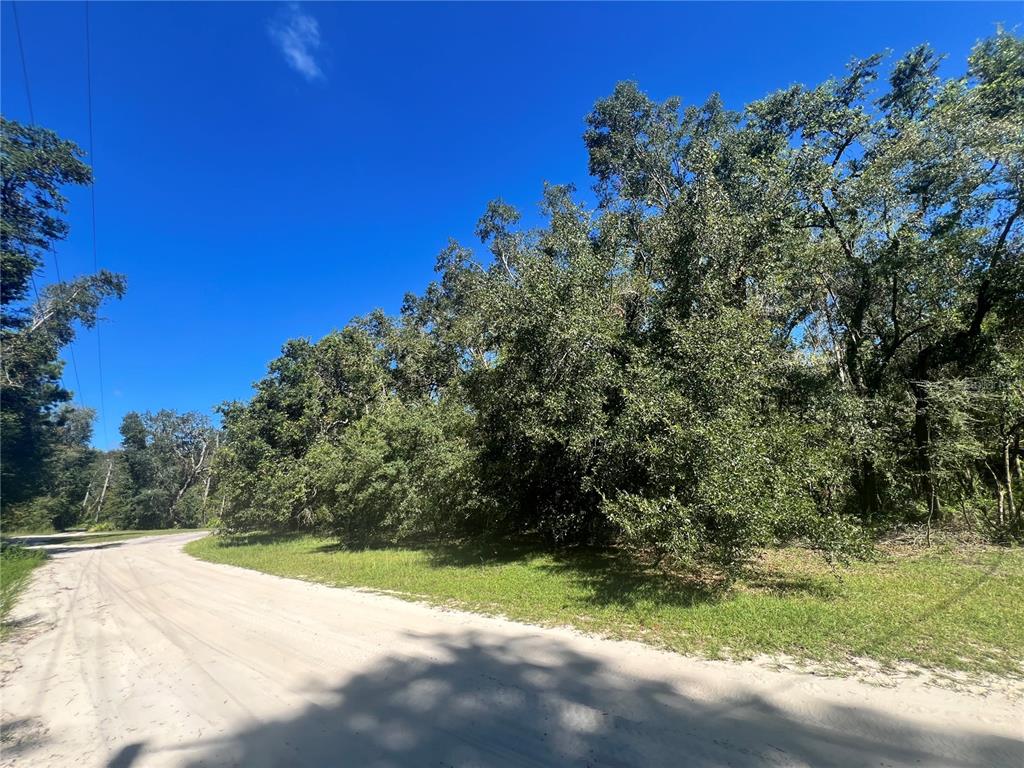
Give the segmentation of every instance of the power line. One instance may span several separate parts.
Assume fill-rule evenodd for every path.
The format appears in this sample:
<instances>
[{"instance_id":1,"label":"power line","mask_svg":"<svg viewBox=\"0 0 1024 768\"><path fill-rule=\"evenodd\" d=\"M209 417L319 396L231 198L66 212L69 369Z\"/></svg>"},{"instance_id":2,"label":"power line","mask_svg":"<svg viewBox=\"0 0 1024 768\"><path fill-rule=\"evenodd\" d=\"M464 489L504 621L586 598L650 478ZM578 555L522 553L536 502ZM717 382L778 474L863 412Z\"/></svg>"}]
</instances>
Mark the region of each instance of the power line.
<instances>
[{"instance_id":1,"label":"power line","mask_svg":"<svg viewBox=\"0 0 1024 768\"><path fill-rule=\"evenodd\" d=\"M99 273L98 258L96 213L95 172L95 159L93 133L91 58L90 3L86 0L85 5L85 26L87 93L88 128L89 146L89 157L93 170L90 186L91 206L92 249L94 272ZM101 334L98 322L95 326L100 397L100 417L105 446L108 442L108 438L103 375Z\"/></svg>"},{"instance_id":2,"label":"power line","mask_svg":"<svg viewBox=\"0 0 1024 768\"><path fill-rule=\"evenodd\" d=\"M20 24L17 7L17 3L12 0L12 9L14 17L16 32L23 75L23 80L25 88L31 125L35 126L35 119L25 54Z\"/></svg>"},{"instance_id":3,"label":"power line","mask_svg":"<svg viewBox=\"0 0 1024 768\"><path fill-rule=\"evenodd\" d=\"M77 389L76 392L78 396L79 404L84 408L85 404L81 386L75 353L73 344L69 343L68 348L70 355ZM53 255L58 283L63 283L63 281L55 251L51 245L50 250Z\"/></svg>"},{"instance_id":4,"label":"power line","mask_svg":"<svg viewBox=\"0 0 1024 768\"><path fill-rule=\"evenodd\" d=\"M35 116L25 51L16 1L12 0L11 6L14 18L17 39L28 108L30 123L33 127L37 126ZM84 394L82 390L73 342L68 342L68 348L77 389L76 392L80 406L85 407ZM52 255L58 283L63 283L57 252L50 244L49 249ZM40 305L40 297L33 270L30 278L36 303ZM67 389L61 374L60 379L62 389Z\"/></svg>"},{"instance_id":5,"label":"power line","mask_svg":"<svg viewBox=\"0 0 1024 768\"><path fill-rule=\"evenodd\" d=\"M31 125L35 124L33 103L32 101L26 61L22 39L20 23L17 8L17 3L12 0L12 9L14 17L19 53L22 68L23 78ZM37 306L39 303L39 294L33 271L30 275L30 281Z\"/></svg>"},{"instance_id":6,"label":"power line","mask_svg":"<svg viewBox=\"0 0 1024 768\"><path fill-rule=\"evenodd\" d=\"M22 69L24 86L31 124L35 125L34 111L28 74L28 72L21 32L20 22L17 9L17 4L12 0L12 9L14 18L20 58ZM30 274L30 281L36 306L40 306L40 297L33 270ZM67 389L65 388L62 374L60 377L62 389Z\"/></svg>"}]
</instances>

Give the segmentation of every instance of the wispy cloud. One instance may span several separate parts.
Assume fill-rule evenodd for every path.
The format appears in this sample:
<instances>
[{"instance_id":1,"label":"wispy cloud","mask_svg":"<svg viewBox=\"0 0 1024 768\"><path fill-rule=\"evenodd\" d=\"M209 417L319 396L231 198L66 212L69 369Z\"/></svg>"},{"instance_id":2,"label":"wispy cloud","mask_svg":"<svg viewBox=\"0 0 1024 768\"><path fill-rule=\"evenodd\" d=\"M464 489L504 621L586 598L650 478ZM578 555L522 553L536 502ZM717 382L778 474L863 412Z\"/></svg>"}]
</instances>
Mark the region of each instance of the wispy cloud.
<instances>
[{"instance_id":1,"label":"wispy cloud","mask_svg":"<svg viewBox=\"0 0 1024 768\"><path fill-rule=\"evenodd\" d=\"M268 29L271 38L283 54L287 63L309 81L323 79L325 75L314 57L321 44L321 40L318 22L315 18L302 10L297 3L290 3L277 17L270 22Z\"/></svg>"}]
</instances>

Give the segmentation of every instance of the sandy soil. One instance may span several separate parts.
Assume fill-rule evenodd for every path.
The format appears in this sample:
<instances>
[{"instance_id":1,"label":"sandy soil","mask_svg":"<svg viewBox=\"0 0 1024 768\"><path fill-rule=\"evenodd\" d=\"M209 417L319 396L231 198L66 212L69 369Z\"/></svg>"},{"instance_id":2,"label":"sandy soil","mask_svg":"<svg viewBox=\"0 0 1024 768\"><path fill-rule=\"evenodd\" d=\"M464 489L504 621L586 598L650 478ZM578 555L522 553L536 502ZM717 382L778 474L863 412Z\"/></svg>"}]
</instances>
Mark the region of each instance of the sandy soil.
<instances>
[{"instance_id":1,"label":"sandy soil","mask_svg":"<svg viewBox=\"0 0 1024 768\"><path fill-rule=\"evenodd\" d=\"M1024 720L1020 702L996 690L985 696L934 688L910 679L891 687L770 669L763 665L700 661L625 643L428 607L352 590L339 590L196 561L179 550L195 533L70 548L39 569L13 615L21 626L0 650L3 730L1 765L10 766L512 766L954 766L985 768L1024 766Z\"/></svg>"}]
</instances>

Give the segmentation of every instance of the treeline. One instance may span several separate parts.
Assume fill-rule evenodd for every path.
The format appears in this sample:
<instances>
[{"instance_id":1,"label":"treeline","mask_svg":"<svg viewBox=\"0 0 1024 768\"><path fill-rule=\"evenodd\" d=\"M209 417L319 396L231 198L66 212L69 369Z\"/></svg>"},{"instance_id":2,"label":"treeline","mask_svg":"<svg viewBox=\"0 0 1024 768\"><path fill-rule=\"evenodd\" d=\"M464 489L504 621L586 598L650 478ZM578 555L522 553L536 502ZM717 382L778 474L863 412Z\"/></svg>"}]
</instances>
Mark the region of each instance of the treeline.
<instances>
[{"instance_id":1,"label":"treeline","mask_svg":"<svg viewBox=\"0 0 1024 768\"><path fill-rule=\"evenodd\" d=\"M167 409L154 413L127 413L120 427L121 449L96 454L81 518L83 524L121 529L190 528L216 524L221 502L212 473L212 462L220 437L206 416L193 412L180 414Z\"/></svg>"},{"instance_id":2,"label":"treeline","mask_svg":"<svg viewBox=\"0 0 1024 768\"><path fill-rule=\"evenodd\" d=\"M48 459L47 474L30 498L5 506L4 528L31 531L85 527L96 529L137 529L192 528L216 523L223 502L212 472L212 460L221 436L206 416L193 412L180 414L169 410L140 414L133 412L126 414L120 427L121 447L106 452L90 447L92 412L84 408L61 408L55 418L60 437Z\"/></svg>"},{"instance_id":3,"label":"treeline","mask_svg":"<svg viewBox=\"0 0 1024 768\"><path fill-rule=\"evenodd\" d=\"M882 55L852 62L846 75L814 87L792 86L732 112L714 95L700 107L653 101L631 83L622 83L586 117L585 142L598 201L591 210L564 185L544 188L544 226L525 230L515 209L500 201L491 202L476 228L485 255L453 242L437 259L438 279L421 295L408 295L397 318L375 312L318 341L290 340L249 401L223 407L224 443L215 460L229 530L329 530L350 545L527 533L554 542L624 542L667 555L732 566L757 547L799 537L828 553L849 552L867 534L902 523L960 524L1000 541L1023 538L1021 438L1024 423L1024 282L1021 223L1024 177L1024 40L1004 31L976 45L964 76L944 81L938 74L940 57L923 45L884 69Z\"/></svg>"}]
</instances>

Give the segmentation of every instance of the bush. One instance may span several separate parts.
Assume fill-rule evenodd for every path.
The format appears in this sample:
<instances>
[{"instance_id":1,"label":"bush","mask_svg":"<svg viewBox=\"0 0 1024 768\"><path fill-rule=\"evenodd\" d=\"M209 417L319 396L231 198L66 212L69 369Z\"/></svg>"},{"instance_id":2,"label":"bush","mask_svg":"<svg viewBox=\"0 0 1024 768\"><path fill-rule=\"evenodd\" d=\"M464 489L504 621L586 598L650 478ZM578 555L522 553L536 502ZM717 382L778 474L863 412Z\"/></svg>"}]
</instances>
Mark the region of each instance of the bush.
<instances>
[{"instance_id":1,"label":"bush","mask_svg":"<svg viewBox=\"0 0 1024 768\"><path fill-rule=\"evenodd\" d=\"M38 497L32 501L10 506L5 511L2 526L4 533L20 532L43 533L53 532L53 512L49 497Z\"/></svg>"},{"instance_id":2,"label":"bush","mask_svg":"<svg viewBox=\"0 0 1024 768\"><path fill-rule=\"evenodd\" d=\"M328 527L350 546L452 536L481 526L490 504L482 492L476 473L478 465L468 434L472 423L464 411L433 402L406 405L392 399L368 414L346 431L338 446L319 443L306 456L302 483L313 502L308 509L312 524Z\"/></svg>"}]
</instances>

